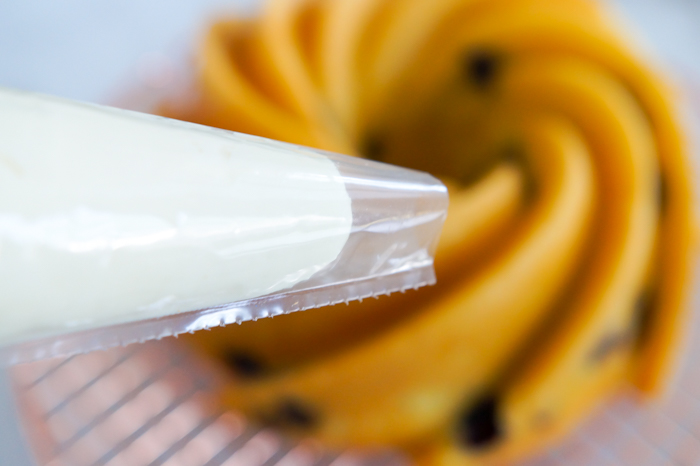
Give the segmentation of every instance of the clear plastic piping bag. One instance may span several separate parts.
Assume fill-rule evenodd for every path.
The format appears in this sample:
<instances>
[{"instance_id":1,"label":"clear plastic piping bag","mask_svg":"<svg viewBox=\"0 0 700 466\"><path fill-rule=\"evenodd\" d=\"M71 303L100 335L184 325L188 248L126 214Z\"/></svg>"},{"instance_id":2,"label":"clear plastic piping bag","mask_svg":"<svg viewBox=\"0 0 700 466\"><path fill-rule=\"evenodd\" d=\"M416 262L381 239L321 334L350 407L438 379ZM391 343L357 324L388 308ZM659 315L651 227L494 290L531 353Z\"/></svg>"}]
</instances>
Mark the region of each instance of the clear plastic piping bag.
<instances>
[{"instance_id":1,"label":"clear plastic piping bag","mask_svg":"<svg viewBox=\"0 0 700 466\"><path fill-rule=\"evenodd\" d=\"M447 188L428 174L389 165L144 114L0 88L0 344L3 361L13 363L102 349L415 288L434 283L433 254L447 212Z\"/></svg>"}]
</instances>

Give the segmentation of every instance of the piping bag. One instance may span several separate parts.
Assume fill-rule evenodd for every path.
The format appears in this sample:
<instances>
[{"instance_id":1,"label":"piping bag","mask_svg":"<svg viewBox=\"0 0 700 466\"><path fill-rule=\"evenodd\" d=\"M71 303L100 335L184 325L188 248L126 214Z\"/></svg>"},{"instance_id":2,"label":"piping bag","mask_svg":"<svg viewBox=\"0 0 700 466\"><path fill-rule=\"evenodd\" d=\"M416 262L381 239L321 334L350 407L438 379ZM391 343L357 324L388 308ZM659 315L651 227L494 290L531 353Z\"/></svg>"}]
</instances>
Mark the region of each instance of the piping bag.
<instances>
[{"instance_id":1,"label":"piping bag","mask_svg":"<svg viewBox=\"0 0 700 466\"><path fill-rule=\"evenodd\" d=\"M434 283L433 255L447 210L447 189L431 175L385 164L145 114L0 88L0 358L10 364L101 349L410 289Z\"/></svg>"}]
</instances>

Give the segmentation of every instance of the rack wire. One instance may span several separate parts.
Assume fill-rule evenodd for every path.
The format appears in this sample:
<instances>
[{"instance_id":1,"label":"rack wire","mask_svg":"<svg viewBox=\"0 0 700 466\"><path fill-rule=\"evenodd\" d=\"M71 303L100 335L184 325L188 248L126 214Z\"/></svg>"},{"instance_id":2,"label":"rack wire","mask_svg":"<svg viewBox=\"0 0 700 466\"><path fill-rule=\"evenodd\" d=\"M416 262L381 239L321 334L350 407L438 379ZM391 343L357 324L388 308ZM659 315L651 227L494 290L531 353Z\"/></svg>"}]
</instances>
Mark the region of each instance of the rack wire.
<instances>
[{"instance_id":1,"label":"rack wire","mask_svg":"<svg viewBox=\"0 0 700 466\"><path fill-rule=\"evenodd\" d=\"M332 451L312 440L291 440L272 429L254 425L235 412L225 410L217 403L216 390L224 383L233 383L217 367L171 339L16 366L12 372L17 402L34 456L40 466L402 466L410 464L405 457L391 451ZM700 355L700 325L695 321L685 362L673 390L664 401L641 406L630 393L623 394L596 413L560 446L522 464L526 466L592 465L613 466L700 465L700 367L694 364L695 356Z\"/></svg>"},{"instance_id":2,"label":"rack wire","mask_svg":"<svg viewBox=\"0 0 700 466\"><path fill-rule=\"evenodd\" d=\"M220 385L227 382L219 371L188 349L172 341L160 341L16 366L12 372L17 402L29 443L37 463L42 466L355 466L405 465L407 461L398 454L386 451L332 451L309 439L292 440L269 428L254 425L236 413L225 410L216 402L215 392Z\"/></svg>"}]
</instances>

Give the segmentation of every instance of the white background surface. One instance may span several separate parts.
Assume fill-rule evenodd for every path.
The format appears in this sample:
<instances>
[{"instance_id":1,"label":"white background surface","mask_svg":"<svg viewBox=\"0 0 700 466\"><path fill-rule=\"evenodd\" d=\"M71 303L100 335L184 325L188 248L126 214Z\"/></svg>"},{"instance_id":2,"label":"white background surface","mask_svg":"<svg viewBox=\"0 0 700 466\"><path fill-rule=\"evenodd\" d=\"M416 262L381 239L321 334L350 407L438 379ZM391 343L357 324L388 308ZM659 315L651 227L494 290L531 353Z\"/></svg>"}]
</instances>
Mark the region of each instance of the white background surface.
<instances>
[{"instance_id":1,"label":"white background surface","mask_svg":"<svg viewBox=\"0 0 700 466\"><path fill-rule=\"evenodd\" d=\"M258 0L0 0L0 85L102 103L110 102L137 79L148 79L152 67L170 59L180 60L184 52L194 44L204 27L211 19L234 12L247 13L254 11ZM684 72L700 77L700 51L700 29L697 25L700 17L700 2L693 0L615 0L642 29L666 61L680 66Z\"/></svg>"},{"instance_id":2,"label":"white background surface","mask_svg":"<svg viewBox=\"0 0 700 466\"><path fill-rule=\"evenodd\" d=\"M104 103L144 74L144 69L169 57L179 57L182 51L191 46L207 23L216 17L234 12L247 13L253 11L257 0L0 0L0 85L52 94L77 99Z\"/></svg>"}]
</instances>

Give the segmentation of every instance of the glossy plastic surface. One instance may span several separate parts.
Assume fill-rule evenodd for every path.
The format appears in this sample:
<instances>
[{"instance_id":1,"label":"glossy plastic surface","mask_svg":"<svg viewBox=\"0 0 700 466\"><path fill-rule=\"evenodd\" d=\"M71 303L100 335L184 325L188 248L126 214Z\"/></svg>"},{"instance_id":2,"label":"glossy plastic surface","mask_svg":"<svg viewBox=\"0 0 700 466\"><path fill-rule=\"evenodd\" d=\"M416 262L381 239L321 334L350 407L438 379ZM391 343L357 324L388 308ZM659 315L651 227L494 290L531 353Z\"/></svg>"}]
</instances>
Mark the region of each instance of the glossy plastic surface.
<instances>
[{"instance_id":1,"label":"glossy plastic surface","mask_svg":"<svg viewBox=\"0 0 700 466\"><path fill-rule=\"evenodd\" d=\"M5 135L0 140L0 151L8 162L0 166L0 284L0 344L6 344L6 359L13 362L83 352L376 295L433 283L432 256L447 209L446 187L427 174L260 138L137 113L5 90L0 93L0 117Z\"/></svg>"}]
</instances>

